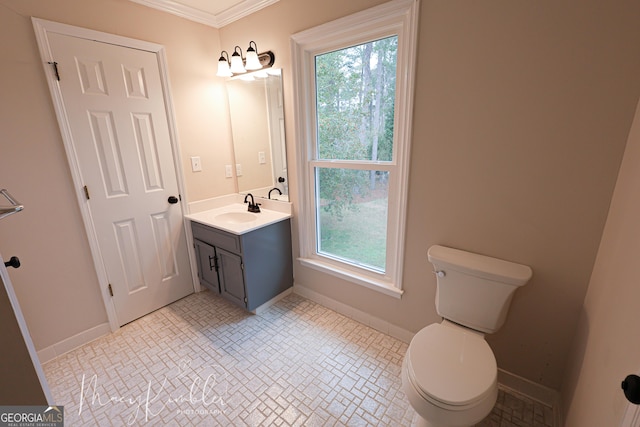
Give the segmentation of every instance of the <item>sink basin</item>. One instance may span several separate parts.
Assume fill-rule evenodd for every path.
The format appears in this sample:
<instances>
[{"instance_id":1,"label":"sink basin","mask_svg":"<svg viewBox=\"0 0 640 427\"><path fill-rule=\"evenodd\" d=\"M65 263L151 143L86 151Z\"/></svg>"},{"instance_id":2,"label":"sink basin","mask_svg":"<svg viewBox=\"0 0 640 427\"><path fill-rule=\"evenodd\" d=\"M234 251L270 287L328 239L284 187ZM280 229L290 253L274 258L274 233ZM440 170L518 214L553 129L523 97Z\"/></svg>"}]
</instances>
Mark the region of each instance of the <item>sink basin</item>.
<instances>
[{"instance_id":1,"label":"sink basin","mask_svg":"<svg viewBox=\"0 0 640 427\"><path fill-rule=\"evenodd\" d=\"M248 212L226 212L215 216L215 220L222 221L234 224L237 224L249 222L256 220L256 215L252 213Z\"/></svg>"},{"instance_id":2,"label":"sink basin","mask_svg":"<svg viewBox=\"0 0 640 427\"><path fill-rule=\"evenodd\" d=\"M286 219L291 218L291 213L276 210L262 208L260 213L248 212L246 204L240 202L236 203L231 203L185 215L185 219L237 235L241 235ZM283 206L288 209L288 204Z\"/></svg>"}]
</instances>

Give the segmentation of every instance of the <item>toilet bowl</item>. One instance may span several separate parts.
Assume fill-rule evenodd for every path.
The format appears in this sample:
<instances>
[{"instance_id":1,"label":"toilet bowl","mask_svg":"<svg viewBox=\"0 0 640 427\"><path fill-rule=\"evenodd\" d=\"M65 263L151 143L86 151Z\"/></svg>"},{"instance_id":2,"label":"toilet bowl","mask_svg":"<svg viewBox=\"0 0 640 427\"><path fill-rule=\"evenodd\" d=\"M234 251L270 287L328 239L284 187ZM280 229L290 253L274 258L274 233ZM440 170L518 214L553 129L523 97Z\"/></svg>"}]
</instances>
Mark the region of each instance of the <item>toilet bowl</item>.
<instances>
[{"instance_id":1,"label":"toilet bowl","mask_svg":"<svg viewBox=\"0 0 640 427\"><path fill-rule=\"evenodd\" d=\"M418 332L410 343L402 366L402 379L403 389L413 407L419 416L414 422L415 426L446 427L466 427L478 423L490 413L497 399L497 365L493 353L481 334L445 320L441 323L432 324Z\"/></svg>"},{"instance_id":2,"label":"toilet bowl","mask_svg":"<svg viewBox=\"0 0 640 427\"><path fill-rule=\"evenodd\" d=\"M527 283L533 273L528 266L442 246L436 245L429 248L428 259L433 264L436 278L436 311L444 320L440 323L434 323L420 330L412 339L404 359L401 373L403 390L416 413L413 425L428 427L469 427L481 421L490 413L497 399L497 366L495 357L484 337L486 333L496 332L504 323L515 290Z\"/></svg>"}]
</instances>

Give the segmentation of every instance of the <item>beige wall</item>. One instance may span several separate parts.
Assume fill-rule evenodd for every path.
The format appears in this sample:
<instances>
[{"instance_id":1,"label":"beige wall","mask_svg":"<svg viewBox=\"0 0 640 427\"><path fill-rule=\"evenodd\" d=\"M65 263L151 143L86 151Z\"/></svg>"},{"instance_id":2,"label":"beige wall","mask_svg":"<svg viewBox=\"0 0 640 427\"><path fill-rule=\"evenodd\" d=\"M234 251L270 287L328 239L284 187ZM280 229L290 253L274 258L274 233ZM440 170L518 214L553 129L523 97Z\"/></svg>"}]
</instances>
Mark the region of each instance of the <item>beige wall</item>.
<instances>
[{"instance_id":1,"label":"beige wall","mask_svg":"<svg viewBox=\"0 0 640 427\"><path fill-rule=\"evenodd\" d=\"M531 282L516 293L507 323L500 332L488 338L501 368L547 386L559 388L569 346L584 298L640 88L640 57L636 54L640 39L640 2L616 2L612 5L593 0L581 2L547 0L534 2L445 0L421 1L418 62L412 148L403 299L398 300L298 265L295 269L295 283L414 332L438 318L434 305L435 281L425 254L431 244L444 244L530 265L535 273ZM383 2L375 0L341 1L282 0L275 5L220 30L221 43L225 48L255 40L260 50L272 49L276 55L276 66L283 68L292 201L296 207L295 159L294 120L289 38L291 34Z\"/></svg>"},{"instance_id":2,"label":"beige wall","mask_svg":"<svg viewBox=\"0 0 640 427\"><path fill-rule=\"evenodd\" d=\"M627 404L620 386L621 381L629 374L640 374L640 341L638 337L638 318L640 298L640 265L638 261L640 256L640 111L638 108L632 127L602 240L581 315L571 355L563 389L567 427L618 426Z\"/></svg>"},{"instance_id":3,"label":"beige wall","mask_svg":"<svg viewBox=\"0 0 640 427\"><path fill-rule=\"evenodd\" d=\"M640 88L640 25L640 2L605 3L595 0L582 1L579 8L571 1L515 2L511 0L423 0L420 13L419 49L410 182L403 299L397 300L297 265L295 271L296 283L413 332L438 318L433 305L435 285L425 253L430 244L444 244L528 264L534 269L534 279L516 294L506 326L489 340L502 368L542 384L558 388L587 287ZM233 182L224 178L224 164L231 162L229 129L222 83L214 75L218 51L255 40L260 50L270 49L276 53L276 66L283 68L292 200L297 205L293 99L289 38L291 34L377 4L382 0L285 0L218 31L121 0L0 0L0 54L1 134L0 186L11 189L27 205L25 212L0 222L0 253L21 255L25 267L11 275L38 350L107 320L104 311L63 148L41 66L29 15L159 43L166 46L189 201L233 192ZM189 156L201 155L204 172L190 173ZM598 299L595 291L586 307Z\"/></svg>"},{"instance_id":4,"label":"beige wall","mask_svg":"<svg viewBox=\"0 0 640 427\"><path fill-rule=\"evenodd\" d=\"M232 163L228 113L223 85L215 76L219 43L217 30L123 0L0 0L0 56L3 60L0 70L0 187L9 189L26 207L23 212L0 222L0 251L6 256L19 255L24 267L12 272L12 279L31 332L35 346L39 350L103 323L107 320L64 149L37 48L31 16L158 43L166 47L170 79L189 201L231 193L236 188L233 180L224 178L224 164ZM203 172L191 173L189 156L202 156Z\"/></svg>"}]
</instances>

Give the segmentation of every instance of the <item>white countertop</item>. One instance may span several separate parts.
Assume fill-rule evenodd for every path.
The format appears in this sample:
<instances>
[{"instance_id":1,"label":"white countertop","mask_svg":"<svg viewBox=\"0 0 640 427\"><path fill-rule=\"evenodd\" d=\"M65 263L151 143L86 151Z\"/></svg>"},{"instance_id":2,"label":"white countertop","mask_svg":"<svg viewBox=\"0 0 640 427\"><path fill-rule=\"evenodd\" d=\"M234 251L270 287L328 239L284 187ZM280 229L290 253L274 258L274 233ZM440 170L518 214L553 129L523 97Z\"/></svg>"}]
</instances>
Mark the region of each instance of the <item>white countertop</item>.
<instances>
[{"instance_id":1,"label":"white countertop","mask_svg":"<svg viewBox=\"0 0 640 427\"><path fill-rule=\"evenodd\" d=\"M232 212L239 212L248 213L248 205L240 203L234 203L222 207L185 215L187 219L235 234L240 235L257 229L286 219L291 217L291 214L262 208L260 213L252 213L256 220L244 222L233 222L219 218L221 214Z\"/></svg>"}]
</instances>

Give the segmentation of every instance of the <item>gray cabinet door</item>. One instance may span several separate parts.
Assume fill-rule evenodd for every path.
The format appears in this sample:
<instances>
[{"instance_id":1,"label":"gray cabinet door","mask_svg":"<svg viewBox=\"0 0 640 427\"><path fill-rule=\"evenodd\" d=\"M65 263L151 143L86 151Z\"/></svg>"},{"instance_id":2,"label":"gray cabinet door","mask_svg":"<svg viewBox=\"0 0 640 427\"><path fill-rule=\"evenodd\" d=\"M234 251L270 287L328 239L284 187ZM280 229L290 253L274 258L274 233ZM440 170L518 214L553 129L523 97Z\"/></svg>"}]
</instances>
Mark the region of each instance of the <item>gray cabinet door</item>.
<instances>
[{"instance_id":1,"label":"gray cabinet door","mask_svg":"<svg viewBox=\"0 0 640 427\"><path fill-rule=\"evenodd\" d=\"M244 278L242 260L241 256L232 253L220 248L216 248L216 253L218 258L220 287L220 291L223 296L233 302L243 307L246 307L246 301L245 282Z\"/></svg>"},{"instance_id":2,"label":"gray cabinet door","mask_svg":"<svg viewBox=\"0 0 640 427\"><path fill-rule=\"evenodd\" d=\"M194 239L195 248L196 252L199 276L201 284L216 292L220 292L220 288L217 271L216 270L216 249L212 246L199 240Z\"/></svg>"},{"instance_id":3,"label":"gray cabinet door","mask_svg":"<svg viewBox=\"0 0 640 427\"><path fill-rule=\"evenodd\" d=\"M195 222L191 223L197 256L200 281L206 287L220 294L230 301L250 311L254 310L293 286L291 231L290 219L282 221L239 235L234 234Z\"/></svg>"}]
</instances>

